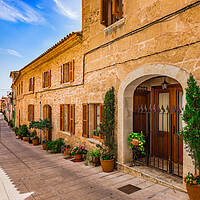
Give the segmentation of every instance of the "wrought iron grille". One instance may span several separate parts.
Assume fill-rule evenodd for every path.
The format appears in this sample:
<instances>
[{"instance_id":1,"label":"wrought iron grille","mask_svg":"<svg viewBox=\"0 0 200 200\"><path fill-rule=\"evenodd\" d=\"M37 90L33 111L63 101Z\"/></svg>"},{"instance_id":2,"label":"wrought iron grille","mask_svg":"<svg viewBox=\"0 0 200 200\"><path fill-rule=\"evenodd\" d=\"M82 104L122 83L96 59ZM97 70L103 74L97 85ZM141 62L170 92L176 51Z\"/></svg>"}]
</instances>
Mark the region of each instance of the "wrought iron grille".
<instances>
[{"instance_id":1,"label":"wrought iron grille","mask_svg":"<svg viewBox=\"0 0 200 200\"><path fill-rule=\"evenodd\" d=\"M156 168L167 172L173 175L182 177L183 173L183 141L177 133L182 130L182 109L178 107L173 106L172 108L162 106L160 107L155 105L153 106L150 105L148 109L146 105L134 105L133 116L133 132L141 132L144 134L146 141L145 148L146 154L145 156L139 155L139 161L148 166Z\"/></svg>"}]
</instances>

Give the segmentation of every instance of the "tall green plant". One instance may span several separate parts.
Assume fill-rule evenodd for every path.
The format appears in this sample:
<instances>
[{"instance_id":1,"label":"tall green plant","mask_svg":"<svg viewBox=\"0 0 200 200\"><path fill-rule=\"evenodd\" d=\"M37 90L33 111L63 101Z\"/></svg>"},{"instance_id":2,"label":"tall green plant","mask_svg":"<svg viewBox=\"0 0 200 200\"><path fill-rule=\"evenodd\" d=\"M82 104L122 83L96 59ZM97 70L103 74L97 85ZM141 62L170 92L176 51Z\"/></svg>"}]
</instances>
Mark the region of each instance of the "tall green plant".
<instances>
[{"instance_id":1,"label":"tall green plant","mask_svg":"<svg viewBox=\"0 0 200 200\"><path fill-rule=\"evenodd\" d=\"M200 89L192 75L191 74L187 82L188 87L186 89L186 104L185 109L183 113L183 120L186 124L182 132L179 133L185 142L187 151L189 152L189 157L190 155L193 160L194 165L195 163L196 168L200 170Z\"/></svg>"},{"instance_id":2,"label":"tall green plant","mask_svg":"<svg viewBox=\"0 0 200 200\"><path fill-rule=\"evenodd\" d=\"M103 137L104 143L102 148L102 154L101 158L104 160L108 160L114 158L112 157L116 155L116 145L114 140L115 124L115 100L114 87L113 87L106 93L104 102L102 119L102 123L100 126L100 133Z\"/></svg>"}]
</instances>

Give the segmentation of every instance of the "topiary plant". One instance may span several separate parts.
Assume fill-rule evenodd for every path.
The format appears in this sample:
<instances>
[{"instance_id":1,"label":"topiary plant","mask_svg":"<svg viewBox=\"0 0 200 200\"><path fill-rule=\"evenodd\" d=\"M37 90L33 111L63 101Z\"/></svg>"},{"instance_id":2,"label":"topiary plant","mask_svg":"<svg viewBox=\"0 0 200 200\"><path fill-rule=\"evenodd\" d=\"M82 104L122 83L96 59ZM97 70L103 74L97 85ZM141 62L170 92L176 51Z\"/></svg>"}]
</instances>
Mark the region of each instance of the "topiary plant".
<instances>
[{"instance_id":1,"label":"topiary plant","mask_svg":"<svg viewBox=\"0 0 200 200\"><path fill-rule=\"evenodd\" d=\"M186 104L185 109L183 112L183 121L184 121L186 125L183 130L184 131L179 132L179 134L182 138L184 141L186 145L186 149L193 160L193 162L195 166L199 171L200 169L200 89L192 75L191 74L187 82L188 87L186 89Z\"/></svg>"},{"instance_id":2,"label":"topiary plant","mask_svg":"<svg viewBox=\"0 0 200 200\"><path fill-rule=\"evenodd\" d=\"M100 134L102 135L104 142L103 146L102 146L97 145L98 148L99 146L102 152L101 159L104 160L108 160L113 159L113 158L116 154L116 145L114 140L115 124L115 102L114 87L113 87L106 93L104 102L102 119L102 123L100 126Z\"/></svg>"}]
</instances>

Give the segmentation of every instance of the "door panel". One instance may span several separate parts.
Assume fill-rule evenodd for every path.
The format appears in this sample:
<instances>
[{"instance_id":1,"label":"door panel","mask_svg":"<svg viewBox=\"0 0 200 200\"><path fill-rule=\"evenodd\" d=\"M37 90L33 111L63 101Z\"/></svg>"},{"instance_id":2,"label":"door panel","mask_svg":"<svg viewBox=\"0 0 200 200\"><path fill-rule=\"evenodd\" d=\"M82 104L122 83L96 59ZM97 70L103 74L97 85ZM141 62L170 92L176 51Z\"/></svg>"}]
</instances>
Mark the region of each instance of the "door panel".
<instances>
[{"instance_id":1,"label":"door panel","mask_svg":"<svg viewBox=\"0 0 200 200\"><path fill-rule=\"evenodd\" d=\"M182 89L180 85L169 85L167 90L164 90L160 87L153 87L154 91L154 97L152 103L153 105L155 102L156 108L161 108L160 114L155 115L155 127L159 127L158 128L155 132L155 137L151 144L154 148L150 148L155 151L155 156L162 158L163 155L165 159L168 159L169 139L169 123L167 119L168 115L166 111L164 113L162 109L161 109L163 104L164 109L166 110L167 105L169 106L169 110L170 110L169 114L173 114L172 117L172 128L173 132L172 145L173 153L172 160L181 164L183 163L183 142L182 140L177 134L180 129L180 125L182 121L180 115L173 111L173 105L175 109L177 112L178 106L182 108Z\"/></svg>"}]
</instances>

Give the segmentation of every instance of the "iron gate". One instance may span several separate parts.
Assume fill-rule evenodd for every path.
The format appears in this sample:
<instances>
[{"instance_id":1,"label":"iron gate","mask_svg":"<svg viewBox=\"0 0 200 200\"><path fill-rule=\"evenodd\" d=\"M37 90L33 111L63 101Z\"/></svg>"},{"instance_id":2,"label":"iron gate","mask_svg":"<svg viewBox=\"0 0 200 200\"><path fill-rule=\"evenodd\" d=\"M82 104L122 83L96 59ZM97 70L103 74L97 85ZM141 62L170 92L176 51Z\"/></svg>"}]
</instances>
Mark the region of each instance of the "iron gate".
<instances>
[{"instance_id":1,"label":"iron gate","mask_svg":"<svg viewBox=\"0 0 200 200\"><path fill-rule=\"evenodd\" d=\"M182 110L178 106L176 109L174 105L172 108L161 106L162 107L149 105L148 109L146 105L134 105L133 116L133 132L142 132L145 137L146 141L145 148L146 154L145 156L139 155L139 161L148 166L156 168L167 172L173 175L182 177L183 173L183 142L181 138L176 134L182 130Z\"/></svg>"}]
</instances>

